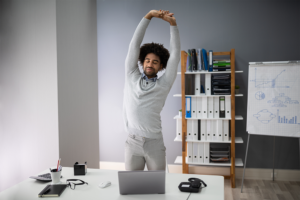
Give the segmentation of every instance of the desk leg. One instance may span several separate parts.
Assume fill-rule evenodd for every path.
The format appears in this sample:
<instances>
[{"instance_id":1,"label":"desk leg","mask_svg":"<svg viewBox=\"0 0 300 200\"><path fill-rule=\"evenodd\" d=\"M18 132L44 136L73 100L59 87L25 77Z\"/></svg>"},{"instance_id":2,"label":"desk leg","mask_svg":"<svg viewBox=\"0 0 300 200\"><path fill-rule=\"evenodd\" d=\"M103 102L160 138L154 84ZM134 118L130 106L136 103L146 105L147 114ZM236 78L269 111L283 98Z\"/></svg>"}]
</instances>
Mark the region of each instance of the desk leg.
<instances>
[{"instance_id":1,"label":"desk leg","mask_svg":"<svg viewBox=\"0 0 300 200\"><path fill-rule=\"evenodd\" d=\"M243 187L244 177L246 165L247 157L248 150L250 137L250 135L248 132L248 137L246 150L245 159L245 163L243 173L242 183L241 188L241 192L242 194Z\"/></svg>"}]
</instances>

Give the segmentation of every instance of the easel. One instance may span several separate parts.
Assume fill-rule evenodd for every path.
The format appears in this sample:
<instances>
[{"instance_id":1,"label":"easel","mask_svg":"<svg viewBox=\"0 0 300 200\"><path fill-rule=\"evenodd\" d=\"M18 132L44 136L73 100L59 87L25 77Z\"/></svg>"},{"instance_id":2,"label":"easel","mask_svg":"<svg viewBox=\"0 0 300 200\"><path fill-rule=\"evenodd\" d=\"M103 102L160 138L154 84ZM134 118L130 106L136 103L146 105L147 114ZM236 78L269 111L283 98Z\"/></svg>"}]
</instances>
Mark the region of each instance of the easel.
<instances>
[{"instance_id":1,"label":"easel","mask_svg":"<svg viewBox=\"0 0 300 200\"><path fill-rule=\"evenodd\" d=\"M275 62L262 62L258 63L252 62L248 63L251 65L252 64L281 64L296 63L300 63L300 61L277 61ZM251 133L248 133L248 137L246 150L245 159L245 163L243 173L242 184L241 189L241 193L243 189L244 178L246 165L248 150L250 138ZM264 135L266 136L273 136L273 180L274 182L275 172L275 165L274 167L275 159L275 136L273 135ZM299 139L299 168L300 166L300 137ZM248 75L248 80L250 80L249 77L249 72ZM254 134L257 135L262 135L264 134ZM293 137L291 136L285 136L288 137ZM249 86L248 84L248 88L249 90ZM280 136L279 134L278 136ZM284 137L283 135L282 137Z\"/></svg>"}]
</instances>

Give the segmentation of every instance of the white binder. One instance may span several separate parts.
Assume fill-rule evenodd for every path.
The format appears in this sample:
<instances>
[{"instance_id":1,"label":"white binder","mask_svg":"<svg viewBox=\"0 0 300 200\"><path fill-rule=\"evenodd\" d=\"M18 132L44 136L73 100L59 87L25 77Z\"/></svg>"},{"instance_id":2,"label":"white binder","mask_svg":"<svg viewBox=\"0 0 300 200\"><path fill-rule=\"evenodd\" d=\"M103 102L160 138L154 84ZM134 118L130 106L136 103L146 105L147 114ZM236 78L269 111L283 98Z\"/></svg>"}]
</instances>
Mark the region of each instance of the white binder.
<instances>
[{"instance_id":1,"label":"white binder","mask_svg":"<svg viewBox=\"0 0 300 200\"><path fill-rule=\"evenodd\" d=\"M182 139L182 119L177 119L176 134L177 139L180 139L178 140Z\"/></svg>"},{"instance_id":2,"label":"white binder","mask_svg":"<svg viewBox=\"0 0 300 200\"><path fill-rule=\"evenodd\" d=\"M217 124L216 129L218 130L216 132L217 136L217 140L220 141L224 141L223 136L223 120L216 120Z\"/></svg>"},{"instance_id":3,"label":"white binder","mask_svg":"<svg viewBox=\"0 0 300 200\"><path fill-rule=\"evenodd\" d=\"M224 137L223 141L229 141L229 120L223 120L223 131Z\"/></svg>"},{"instance_id":4,"label":"white binder","mask_svg":"<svg viewBox=\"0 0 300 200\"><path fill-rule=\"evenodd\" d=\"M192 126L193 128L193 123L191 123L195 120L189 120L188 118L187 123L187 138L185 139L189 140L193 140L192 130L193 132L192 128L193 130Z\"/></svg>"},{"instance_id":5,"label":"white binder","mask_svg":"<svg viewBox=\"0 0 300 200\"><path fill-rule=\"evenodd\" d=\"M212 139L213 141L217 141L217 120L211 120L211 127Z\"/></svg>"},{"instance_id":6,"label":"white binder","mask_svg":"<svg viewBox=\"0 0 300 200\"><path fill-rule=\"evenodd\" d=\"M197 98L196 97L192 97L191 100L191 107L192 113L191 117L194 118L198 117L197 116Z\"/></svg>"},{"instance_id":7,"label":"white binder","mask_svg":"<svg viewBox=\"0 0 300 200\"><path fill-rule=\"evenodd\" d=\"M200 124L201 122L201 141L206 141L207 139L206 140L207 133L206 135L207 128L206 130L207 124L207 120L201 120Z\"/></svg>"},{"instance_id":8,"label":"white binder","mask_svg":"<svg viewBox=\"0 0 300 200\"><path fill-rule=\"evenodd\" d=\"M196 141L198 140L198 120L192 120L192 126L193 140Z\"/></svg>"},{"instance_id":9,"label":"white binder","mask_svg":"<svg viewBox=\"0 0 300 200\"><path fill-rule=\"evenodd\" d=\"M193 143L193 155L192 162L194 163L198 163L198 144L197 143Z\"/></svg>"},{"instance_id":10,"label":"white binder","mask_svg":"<svg viewBox=\"0 0 300 200\"><path fill-rule=\"evenodd\" d=\"M213 98L214 100L214 104L213 108L214 112L213 118L219 118L219 97L215 97Z\"/></svg>"},{"instance_id":11,"label":"white binder","mask_svg":"<svg viewBox=\"0 0 300 200\"><path fill-rule=\"evenodd\" d=\"M204 163L204 143L198 143L198 163Z\"/></svg>"},{"instance_id":12,"label":"white binder","mask_svg":"<svg viewBox=\"0 0 300 200\"><path fill-rule=\"evenodd\" d=\"M208 73L206 74L205 75L205 94L207 95L211 95L211 75L212 74Z\"/></svg>"},{"instance_id":13,"label":"white binder","mask_svg":"<svg viewBox=\"0 0 300 200\"><path fill-rule=\"evenodd\" d=\"M194 94L196 95L200 95L201 91L201 80L200 82L201 78L200 80L200 74L195 74L195 90Z\"/></svg>"},{"instance_id":14,"label":"white binder","mask_svg":"<svg viewBox=\"0 0 300 200\"><path fill-rule=\"evenodd\" d=\"M208 118L213 118L214 116L213 110L214 104L214 97L208 97Z\"/></svg>"},{"instance_id":15,"label":"white binder","mask_svg":"<svg viewBox=\"0 0 300 200\"><path fill-rule=\"evenodd\" d=\"M208 109L207 110L208 105L207 101L207 97L202 97L202 118L206 119L208 115L207 113Z\"/></svg>"},{"instance_id":16,"label":"white binder","mask_svg":"<svg viewBox=\"0 0 300 200\"><path fill-rule=\"evenodd\" d=\"M187 161L188 163L192 163L193 159L192 160L193 152L193 143L192 142L188 142L187 145Z\"/></svg>"},{"instance_id":17,"label":"white binder","mask_svg":"<svg viewBox=\"0 0 300 200\"><path fill-rule=\"evenodd\" d=\"M230 119L231 117L231 100L230 96L226 96L225 99L225 118Z\"/></svg>"},{"instance_id":18,"label":"white binder","mask_svg":"<svg viewBox=\"0 0 300 200\"><path fill-rule=\"evenodd\" d=\"M210 143L206 142L205 144L204 142L204 163L209 163L210 157Z\"/></svg>"},{"instance_id":19,"label":"white binder","mask_svg":"<svg viewBox=\"0 0 300 200\"><path fill-rule=\"evenodd\" d=\"M212 120L206 120L207 121L207 125L206 129L207 127L206 134L206 139L207 141L211 141L212 140L211 123Z\"/></svg>"},{"instance_id":20,"label":"white binder","mask_svg":"<svg viewBox=\"0 0 300 200\"><path fill-rule=\"evenodd\" d=\"M198 100L196 100L197 102L197 113L196 117L199 119L203 118L202 117L202 97L195 98Z\"/></svg>"}]
</instances>

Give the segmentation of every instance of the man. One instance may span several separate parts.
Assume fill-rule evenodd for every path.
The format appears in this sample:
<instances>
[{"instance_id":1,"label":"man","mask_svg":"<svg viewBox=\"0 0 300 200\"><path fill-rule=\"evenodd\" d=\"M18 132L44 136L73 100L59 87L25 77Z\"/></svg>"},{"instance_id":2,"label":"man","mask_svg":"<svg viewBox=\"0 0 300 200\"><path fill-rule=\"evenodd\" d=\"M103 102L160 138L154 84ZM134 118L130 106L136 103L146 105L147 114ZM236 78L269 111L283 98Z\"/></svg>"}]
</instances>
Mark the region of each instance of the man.
<instances>
[{"instance_id":1,"label":"man","mask_svg":"<svg viewBox=\"0 0 300 200\"><path fill-rule=\"evenodd\" d=\"M163 10L151 10L141 21L136 29L130 44L125 63L125 82L123 111L126 131L128 136L125 146L125 166L126 170L143 170L146 162L148 170L165 170L166 162L166 149L164 145L162 133L160 113L164 105L168 94L175 80L177 73L177 68L180 58L180 44L179 33L174 14ZM150 21L153 17L161 19L170 23L170 53L161 45L153 43L145 44L140 48L144 35ZM165 68L165 73L157 80L157 73ZM144 72L141 74L138 67L138 60L143 66Z\"/></svg>"}]
</instances>

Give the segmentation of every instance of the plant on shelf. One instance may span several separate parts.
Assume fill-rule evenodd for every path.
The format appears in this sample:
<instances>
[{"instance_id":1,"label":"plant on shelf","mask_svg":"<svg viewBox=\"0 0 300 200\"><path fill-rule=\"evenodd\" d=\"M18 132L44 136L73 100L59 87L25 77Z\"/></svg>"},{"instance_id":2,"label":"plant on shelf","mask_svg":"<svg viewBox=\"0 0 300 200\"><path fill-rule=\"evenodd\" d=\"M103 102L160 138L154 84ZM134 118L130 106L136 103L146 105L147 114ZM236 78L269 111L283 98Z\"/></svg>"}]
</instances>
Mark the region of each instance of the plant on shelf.
<instances>
[{"instance_id":1,"label":"plant on shelf","mask_svg":"<svg viewBox=\"0 0 300 200\"><path fill-rule=\"evenodd\" d=\"M179 110L179 117L182 117L182 110Z\"/></svg>"},{"instance_id":2,"label":"plant on shelf","mask_svg":"<svg viewBox=\"0 0 300 200\"><path fill-rule=\"evenodd\" d=\"M236 85L235 88L235 94L239 94L239 89L240 89L239 85Z\"/></svg>"}]
</instances>

